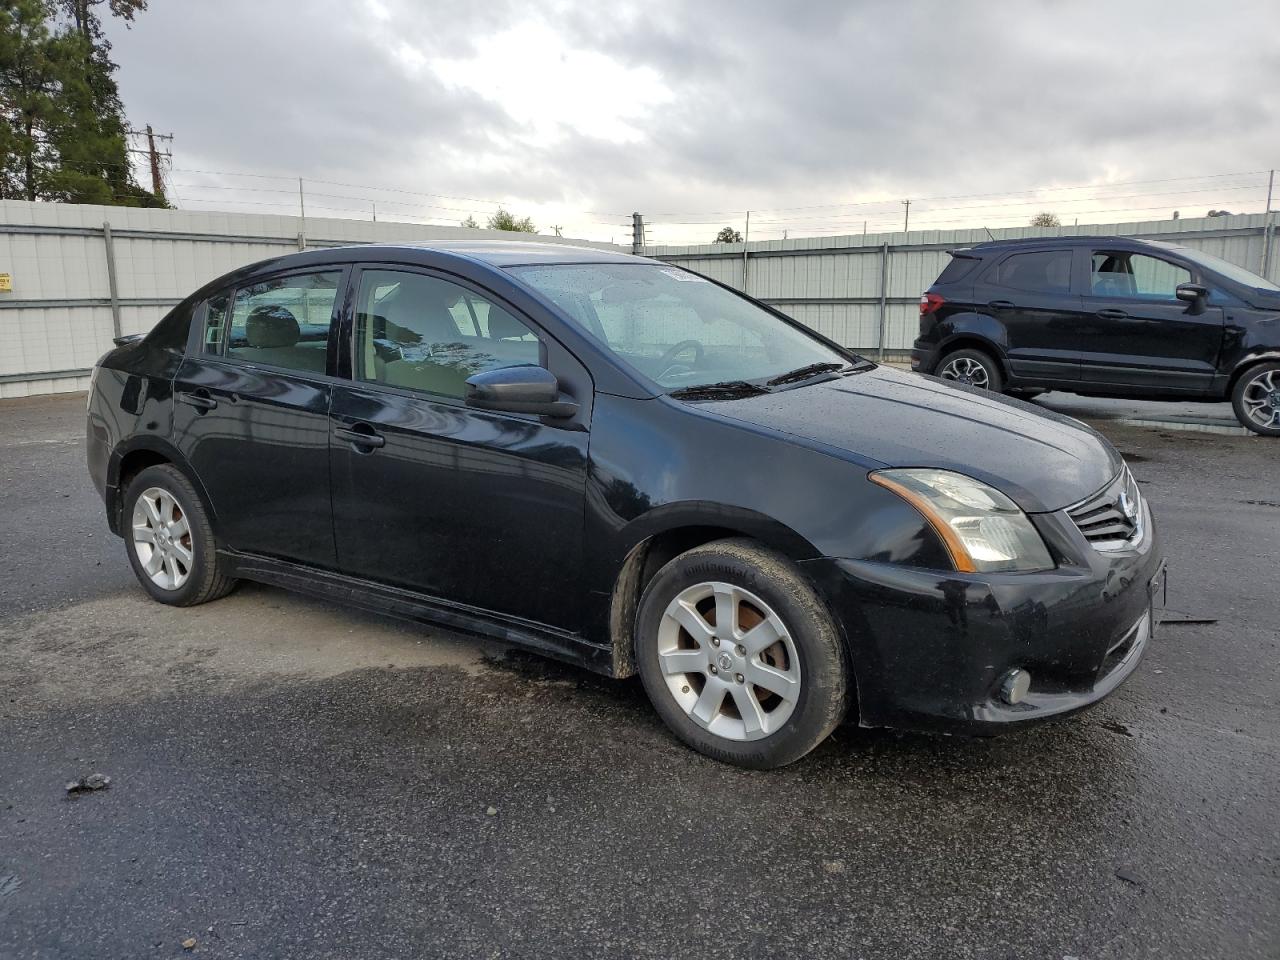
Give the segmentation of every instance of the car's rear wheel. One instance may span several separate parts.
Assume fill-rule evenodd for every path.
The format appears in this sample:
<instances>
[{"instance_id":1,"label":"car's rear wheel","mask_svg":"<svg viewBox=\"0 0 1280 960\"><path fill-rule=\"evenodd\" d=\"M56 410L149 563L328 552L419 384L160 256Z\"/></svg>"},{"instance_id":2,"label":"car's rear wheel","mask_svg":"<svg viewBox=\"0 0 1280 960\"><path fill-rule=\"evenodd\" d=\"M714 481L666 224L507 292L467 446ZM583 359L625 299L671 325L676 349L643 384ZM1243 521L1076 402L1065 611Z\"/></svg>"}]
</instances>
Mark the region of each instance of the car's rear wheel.
<instances>
[{"instance_id":1,"label":"car's rear wheel","mask_svg":"<svg viewBox=\"0 0 1280 960\"><path fill-rule=\"evenodd\" d=\"M1280 363L1263 363L1248 370L1236 384L1232 394L1232 403L1236 416L1245 427L1263 436L1280 436Z\"/></svg>"},{"instance_id":2,"label":"car's rear wheel","mask_svg":"<svg viewBox=\"0 0 1280 960\"><path fill-rule=\"evenodd\" d=\"M668 727L689 746L713 758L743 766L766 769L792 763L816 747L842 719L847 709L849 678L837 629L824 605L796 567L780 555L743 539L716 541L681 554L661 569L645 590L638 613L636 649L639 670L651 702Z\"/></svg>"},{"instance_id":3,"label":"car's rear wheel","mask_svg":"<svg viewBox=\"0 0 1280 960\"><path fill-rule=\"evenodd\" d=\"M204 505L188 479L172 465L158 465L143 469L128 483L123 504L124 534L130 562L140 583L152 598L171 605L188 606L223 597L234 587L236 581L226 575L217 554L217 543Z\"/></svg>"},{"instance_id":4,"label":"car's rear wheel","mask_svg":"<svg viewBox=\"0 0 1280 960\"><path fill-rule=\"evenodd\" d=\"M942 379L960 383L999 393L1003 386L1003 379L997 363L987 354L977 349L966 348L954 351L944 356L938 366L937 375Z\"/></svg>"}]
</instances>

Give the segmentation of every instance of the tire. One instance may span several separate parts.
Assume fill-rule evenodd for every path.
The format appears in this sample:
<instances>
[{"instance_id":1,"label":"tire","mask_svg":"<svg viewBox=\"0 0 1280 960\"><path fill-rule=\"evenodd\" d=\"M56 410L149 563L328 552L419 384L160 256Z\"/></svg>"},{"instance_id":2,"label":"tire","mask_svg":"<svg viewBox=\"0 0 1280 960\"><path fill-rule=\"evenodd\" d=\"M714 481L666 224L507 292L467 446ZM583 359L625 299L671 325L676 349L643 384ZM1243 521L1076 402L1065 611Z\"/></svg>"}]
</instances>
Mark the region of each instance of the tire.
<instances>
[{"instance_id":1,"label":"tire","mask_svg":"<svg viewBox=\"0 0 1280 960\"><path fill-rule=\"evenodd\" d=\"M1235 414L1240 422L1248 429L1263 436L1280 437L1280 362L1267 362L1250 368L1238 380L1232 392L1231 400Z\"/></svg>"},{"instance_id":2,"label":"tire","mask_svg":"<svg viewBox=\"0 0 1280 960\"><path fill-rule=\"evenodd\" d=\"M954 351L945 355L939 362L937 368L937 376L942 379L965 384L998 393L1003 391L1003 377L998 364L989 354L977 349L967 348Z\"/></svg>"},{"instance_id":3,"label":"tire","mask_svg":"<svg viewBox=\"0 0 1280 960\"><path fill-rule=\"evenodd\" d=\"M850 677L837 627L823 603L796 567L779 554L744 539L724 539L695 548L666 563L645 589L638 611L636 641L637 665L647 693L658 715L681 741L706 756L743 767L769 769L792 763L816 748L844 718L850 697ZM737 629L715 627L716 609L735 610ZM773 691L747 681L748 677L768 682Z\"/></svg>"},{"instance_id":4,"label":"tire","mask_svg":"<svg viewBox=\"0 0 1280 960\"><path fill-rule=\"evenodd\" d=\"M190 482L177 468L167 464L147 467L134 476L127 486L123 502L122 527L130 563L142 587L156 601L177 606L191 606L220 598L233 590L236 581L225 574L222 562L217 554L217 542L203 503Z\"/></svg>"}]
</instances>

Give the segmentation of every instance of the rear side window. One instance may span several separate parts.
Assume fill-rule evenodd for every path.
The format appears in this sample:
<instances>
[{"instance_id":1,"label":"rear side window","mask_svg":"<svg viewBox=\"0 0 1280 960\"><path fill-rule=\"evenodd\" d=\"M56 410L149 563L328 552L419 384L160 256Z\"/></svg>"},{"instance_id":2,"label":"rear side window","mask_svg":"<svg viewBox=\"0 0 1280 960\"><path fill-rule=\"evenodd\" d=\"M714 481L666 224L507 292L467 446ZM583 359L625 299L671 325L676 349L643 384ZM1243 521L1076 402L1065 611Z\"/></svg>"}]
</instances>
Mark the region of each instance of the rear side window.
<instances>
[{"instance_id":1,"label":"rear side window","mask_svg":"<svg viewBox=\"0 0 1280 960\"><path fill-rule=\"evenodd\" d=\"M1016 254L1007 257L997 265L991 276L991 282L1003 287L1029 292L1053 294L1065 294L1070 292L1072 253L1068 248L1063 250L1040 251Z\"/></svg>"},{"instance_id":2,"label":"rear side window","mask_svg":"<svg viewBox=\"0 0 1280 960\"><path fill-rule=\"evenodd\" d=\"M934 282L938 284L942 284L956 282L969 274L980 261L972 257L954 256Z\"/></svg>"},{"instance_id":3,"label":"rear side window","mask_svg":"<svg viewBox=\"0 0 1280 960\"><path fill-rule=\"evenodd\" d=\"M1090 288L1093 295L1118 297L1174 300L1177 285L1191 282L1191 272L1185 268L1159 258L1136 253L1099 251L1092 254Z\"/></svg>"},{"instance_id":4,"label":"rear side window","mask_svg":"<svg viewBox=\"0 0 1280 960\"><path fill-rule=\"evenodd\" d=\"M222 353L229 358L309 373L325 374L327 362L327 348L335 301L343 273L337 270L275 278L238 289L230 305L224 297L210 299L206 323L205 350L209 353Z\"/></svg>"}]
</instances>

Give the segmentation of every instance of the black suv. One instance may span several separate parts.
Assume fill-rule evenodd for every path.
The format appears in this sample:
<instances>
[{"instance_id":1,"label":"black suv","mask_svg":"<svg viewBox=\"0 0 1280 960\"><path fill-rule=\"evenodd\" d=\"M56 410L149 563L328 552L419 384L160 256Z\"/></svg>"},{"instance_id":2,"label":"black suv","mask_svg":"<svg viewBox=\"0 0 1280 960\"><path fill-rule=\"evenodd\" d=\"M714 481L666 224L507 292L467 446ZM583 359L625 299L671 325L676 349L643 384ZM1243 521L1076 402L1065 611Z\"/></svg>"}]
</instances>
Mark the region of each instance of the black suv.
<instances>
[{"instance_id":1,"label":"black suv","mask_svg":"<svg viewBox=\"0 0 1280 960\"><path fill-rule=\"evenodd\" d=\"M1115 237L1063 237L986 243L950 252L953 258L920 301L920 334L912 349L912 370L996 391L1024 395L1049 389L1095 396L1218 401L1230 398L1240 422L1260 435L1280 436L1280 286L1220 258L1176 244Z\"/></svg>"}]
</instances>

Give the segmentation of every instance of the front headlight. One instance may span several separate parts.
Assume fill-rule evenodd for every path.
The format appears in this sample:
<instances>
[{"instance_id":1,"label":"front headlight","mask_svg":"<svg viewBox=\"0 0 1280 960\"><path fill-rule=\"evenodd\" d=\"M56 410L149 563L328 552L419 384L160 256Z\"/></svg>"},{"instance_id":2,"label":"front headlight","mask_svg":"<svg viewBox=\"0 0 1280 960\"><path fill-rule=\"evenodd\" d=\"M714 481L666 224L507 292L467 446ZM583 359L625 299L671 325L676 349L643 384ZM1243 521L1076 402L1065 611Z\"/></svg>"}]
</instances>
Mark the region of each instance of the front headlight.
<instances>
[{"instance_id":1,"label":"front headlight","mask_svg":"<svg viewBox=\"0 0 1280 960\"><path fill-rule=\"evenodd\" d=\"M869 479L907 500L925 517L941 537L957 570L963 572L1024 571L1052 569L1054 563L1040 535L1024 512L1009 498L990 486L958 473L928 468L879 470L870 474Z\"/></svg>"}]
</instances>

